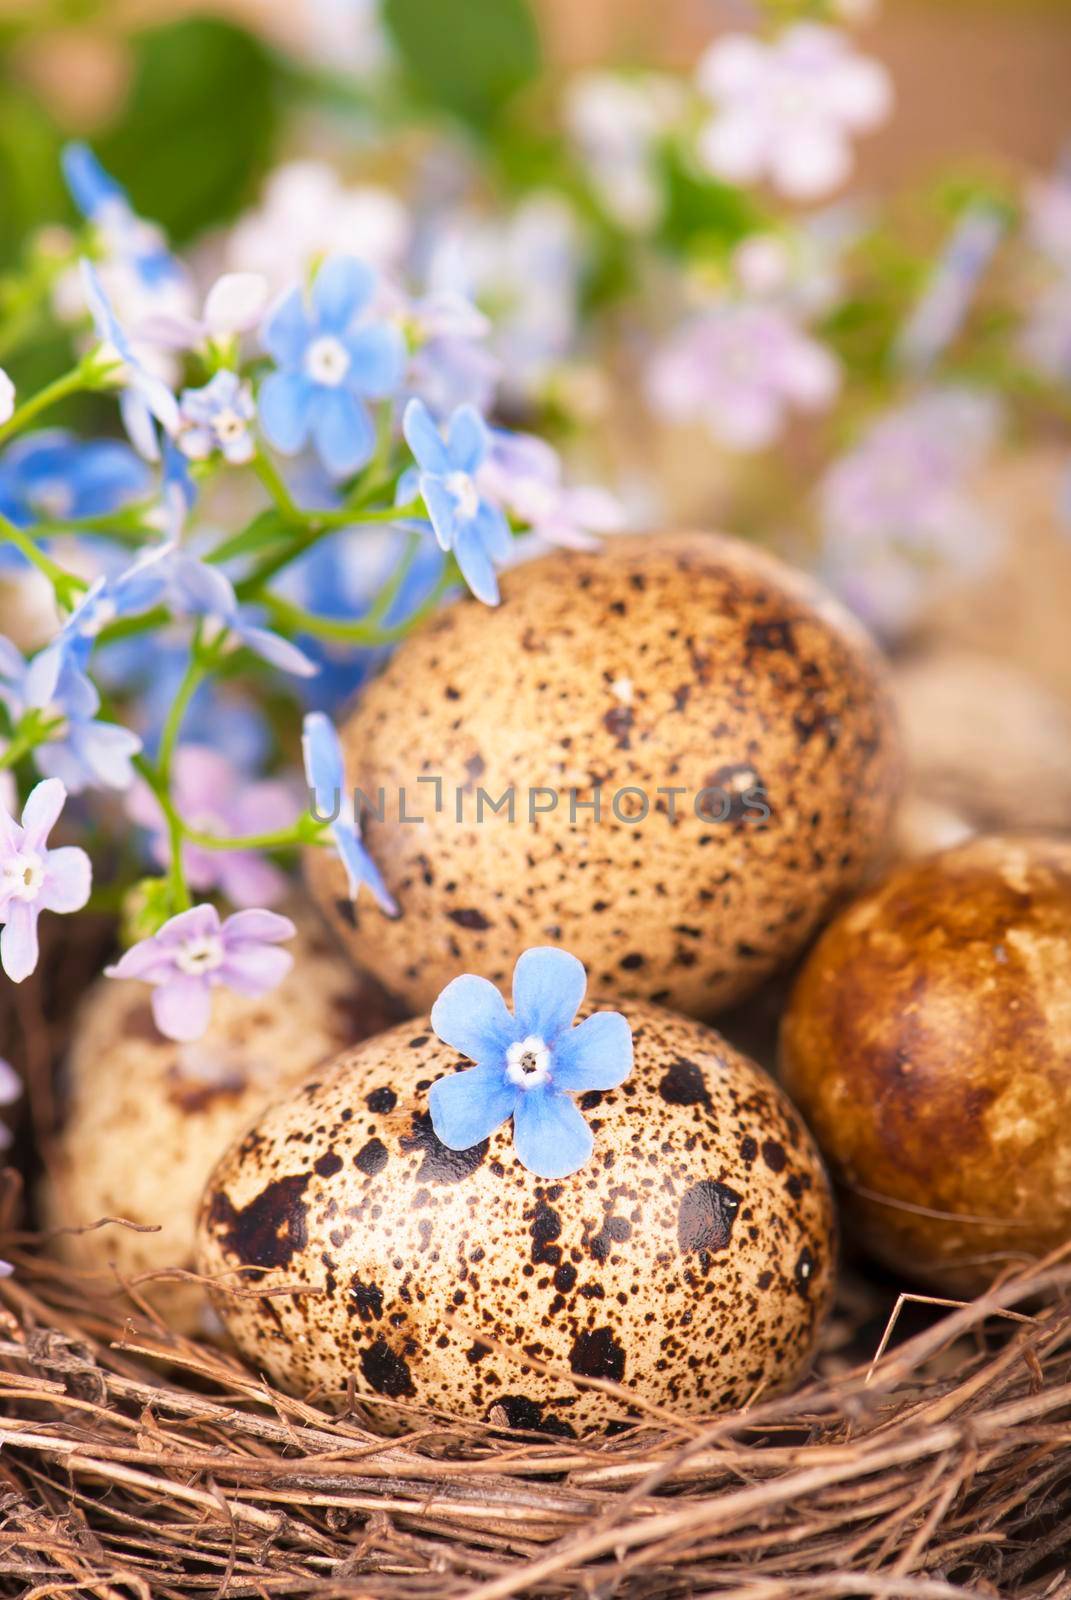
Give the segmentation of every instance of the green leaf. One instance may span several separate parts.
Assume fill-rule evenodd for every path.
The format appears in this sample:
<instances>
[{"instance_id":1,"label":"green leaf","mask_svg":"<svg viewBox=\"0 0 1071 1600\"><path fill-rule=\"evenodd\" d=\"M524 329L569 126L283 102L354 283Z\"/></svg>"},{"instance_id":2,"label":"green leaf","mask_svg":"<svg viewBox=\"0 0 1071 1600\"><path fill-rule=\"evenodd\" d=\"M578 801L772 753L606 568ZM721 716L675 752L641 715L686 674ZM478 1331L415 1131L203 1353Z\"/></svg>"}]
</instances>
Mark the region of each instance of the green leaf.
<instances>
[{"instance_id":1,"label":"green leaf","mask_svg":"<svg viewBox=\"0 0 1071 1600\"><path fill-rule=\"evenodd\" d=\"M61 137L50 119L26 91L8 76L3 62L0 80L0 262L7 267L17 260L28 233L64 214L67 204L58 164Z\"/></svg>"},{"instance_id":2,"label":"green leaf","mask_svg":"<svg viewBox=\"0 0 1071 1600\"><path fill-rule=\"evenodd\" d=\"M239 210L270 161L278 125L277 78L271 56L260 42L243 30L216 18L193 17L146 30L133 38L135 65L128 97L116 122L96 146L102 162L127 187L140 214L160 222L179 243L207 226L228 220Z\"/></svg>"},{"instance_id":3,"label":"green leaf","mask_svg":"<svg viewBox=\"0 0 1071 1600\"><path fill-rule=\"evenodd\" d=\"M455 113L476 127L489 128L506 102L540 73L541 57L539 35L528 0L383 0L383 19L416 86L437 107Z\"/></svg>"}]
</instances>

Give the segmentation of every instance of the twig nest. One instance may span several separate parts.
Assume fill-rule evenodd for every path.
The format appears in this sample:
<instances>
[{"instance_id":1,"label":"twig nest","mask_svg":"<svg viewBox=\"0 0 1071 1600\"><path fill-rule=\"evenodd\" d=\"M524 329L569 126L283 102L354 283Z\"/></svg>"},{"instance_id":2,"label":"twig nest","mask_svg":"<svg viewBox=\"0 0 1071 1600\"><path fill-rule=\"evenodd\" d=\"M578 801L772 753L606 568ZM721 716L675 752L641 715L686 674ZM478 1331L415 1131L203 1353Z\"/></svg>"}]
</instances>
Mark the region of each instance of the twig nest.
<instances>
[{"instance_id":1,"label":"twig nest","mask_svg":"<svg viewBox=\"0 0 1071 1600\"><path fill-rule=\"evenodd\" d=\"M426 1020L406 1023L344 1055L330 1071L272 1107L223 1158L207 1186L200 1228L200 1267L221 1286L213 1295L223 1320L251 1365L291 1392L317 1391L329 1405L363 1398L384 1421L397 1416L383 1401L562 1434L582 1433L628 1414L630 1403L701 1413L731 1407L794 1382L806 1370L831 1296L834 1256L832 1205L820 1159L802 1123L770 1077L702 1025L636 1001L623 1007L633 1031L634 1069L620 1088L579 1098L595 1134L595 1153L581 1169L552 1183L539 1179L516 1158L508 1124L466 1151L450 1150L437 1139L426 1107L432 1082L469 1064L436 1038ZM616 1393L583 1384L594 1378L622 1386Z\"/></svg>"},{"instance_id":2,"label":"twig nest","mask_svg":"<svg viewBox=\"0 0 1071 1600\"><path fill-rule=\"evenodd\" d=\"M145 1273L193 1269L196 1216L205 1180L220 1154L272 1097L307 1075L317 1064L397 1017L374 984L356 976L327 933L313 918L304 918L293 946L296 965L275 991L253 1002L222 988L214 993L212 1021L206 1033L194 1043L178 1044L158 1033L143 984L101 979L89 993L76 1016L67 1068L68 1087L63 1128L49 1156L43 1206L48 1227L78 1230L111 1216L157 1231L137 1231L114 1223L92 1231L61 1234L55 1244L69 1264L88 1275L86 1288L106 1292ZM200 1285L179 1279L139 1281L135 1289L179 1332L199 1332L207 1302Z\"/></svg>"},{"instance_id":3,"label":"twig nest","mask_svg":"<svg viewBox=\"0 0 1071 1600\"><path fill-rule=\"evenodd\" d=\"M465 602L447 609L405 642L342 730L348 788L363 792L365 839L402 911L393 922L364 898L352 905L341 865L325 850L310 853L311 889L355 957L414 1008L426 1008L459 968L503 982L524 947L540 939L569 948L584 961L598 990L706 1016L739 999L801 949L837 899L857 887L887 835L900 775L894 718L881 659L856 622L823 592L771 556L714 534L669 534L611 540L601 553L558 552L506 576L498 610Z\"/></svg>"},{"instance_id":4,"label":"twig nest","mask_svg":"<svg viewBox=\"0 0 1071 1600\"><path fill-rule=\"evenodd\" d=\"M904 866L842 914L823 934L801 972L782 1026L782 1081L808 1120L845 1194L845 1212L876 1257L912 1278L955 1293L983 1289L1000 1269L1043 1254L1071 1236L1071 840L1054 837L978 837L935 857Z\"/></svg>"}]
</instances>

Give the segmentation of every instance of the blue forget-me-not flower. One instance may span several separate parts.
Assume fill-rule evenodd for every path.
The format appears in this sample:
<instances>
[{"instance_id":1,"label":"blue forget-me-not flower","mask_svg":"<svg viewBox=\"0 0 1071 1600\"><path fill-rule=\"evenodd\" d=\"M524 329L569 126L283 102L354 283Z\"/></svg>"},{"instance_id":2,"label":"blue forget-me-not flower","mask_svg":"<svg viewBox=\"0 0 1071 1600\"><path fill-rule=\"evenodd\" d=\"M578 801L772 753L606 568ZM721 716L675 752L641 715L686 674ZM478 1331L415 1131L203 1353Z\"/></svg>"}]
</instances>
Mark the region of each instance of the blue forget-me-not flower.
<instances>
[{"instance_id":1,"label":"blue forget-me-not flower","mask_svg":"<svg viewBox=\"0 0 1071 1600\"><path fill-rule=\"evenodd\" d=\"M403 421L404 436L417 462L417 472L404 475L397 494L403 502L419 490L441 549L453 552L466 583L477 598L490 605L498 604L499 592L493 563L508 559L512 545L508 521L501 509L482 494L475 475L488 457L491 446L490 432L473 406L459 406L450 419L444 440L426 405L416 397L407 404Z\"/></svg>"},{"instance_id":2,"label":"blue forget-me-not flower","mask_svg":"<svg viewBox=\"0 0 1071 1600\"><path fill-rule=\"evenodd\" d=\"M330 821L332 838L347 874L350 897L355 901L362 884L367 886L382 910L389 916L398 916L399 909L362 840L352 797L346 790L343 754L338 736L330 720L321 712L310 712L304 717L302 745L306 779L315 801L315 816L322 821Z\"/></svg>"},{"instance_id":3,"label":"blue forget-me-not flower","mask_svg":"<svg viewBox=\"0 0 1071 1600\"><path fill-rule=\"evenodd\" d=\"M325 468L338 478L350 475L364 466L373 455L376 433L366 401L390 397L399 388L404 375L406 345L397 327L369 315L378 280L370 266L354 257L338 256L329 258L318 271L308 298L299 287L291 291L269 316L261 338L278 369L263 380L258 397L261 424L268 440L284 454L296 454L311 440Z\"/></svg>"},{"instance_id":4,"label":"blue forget-me-not flower","mask_svg":"<svg viewBox=\"0 0 1071 1600\"><path fill-rule=\"evenodd\" d=\"M554 946L527 949L515 964L512 1014L489 980L468 973L455 979L442 991L431 1012L432 1027L441 1040L477 1063L473 1067L435 1081L428 1093L432 1126L441 1143L454 1150L467 1149L488 1137L512 1116L515 1153L524 1166L543 1179L563 1178L583 1166L593 1152L593 1134L572 1097L573 1093L616 1088L628 1077L633 1063L632 1032L626 1017L614 1011L596 1012L574 1027L572 1023L586 991L586 972L580 960Z\"/></svg>"}]
</instances>

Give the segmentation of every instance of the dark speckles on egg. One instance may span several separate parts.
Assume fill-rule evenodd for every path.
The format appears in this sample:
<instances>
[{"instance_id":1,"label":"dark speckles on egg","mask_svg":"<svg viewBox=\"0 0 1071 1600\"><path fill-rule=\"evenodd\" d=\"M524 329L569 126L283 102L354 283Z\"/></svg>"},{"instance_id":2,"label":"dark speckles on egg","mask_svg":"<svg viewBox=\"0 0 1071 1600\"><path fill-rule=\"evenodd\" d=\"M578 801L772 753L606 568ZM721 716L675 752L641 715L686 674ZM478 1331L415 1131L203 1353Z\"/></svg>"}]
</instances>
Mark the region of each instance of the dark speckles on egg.
<instances>
[{"instance_id":1,"label":"dark speckles on egg","mask_svg":"<svg viewBox=\"0 0 1071 1600\"><path fill-rule=\"evenodd\" d=\"M538 933L578 955L608 995L656 1000L695 1016L714 1016L794 958L835 904L860 884L887 837L899 785L899 748L883 663L859 626L817 586L751 545L711 535L681 533L614 539L599 553L560 551L502 576L499 608L462 601L410 633L341 729L349 782L369 793L410 791L421 771L442 777L443 803L417 829L390 813L365 819L368 844L404 914L393 921L363 900L353 927L342 868L330 851L308 852L309 883L355 957L415 1010L425 1009L458 972L480 973L498 983ZM513 791L516 804L478 810L471 762L477 748L483 764L477 784L492 801ZM443 682L457 688L459 700L444 699Z\"/></svg>"},{"instance_id":2,"label":"dark speckles on egg","mask_svg":"<svg viewBox=\"0 0 1071 1600\"><path fill-rule=\"evenodd\" d=\"M578 1098L596 1139L592 1160L575 1174L549 1183L526 1171L514 1154L509 1123L470 1151L450 1152L435 1136L427 1111L427 1086L461 1064L421 1020L403 1025L337 1060L315 1086L273 1106L221 1162L211 1187L220 1200L203 1213L200 1270L222 1284L240 1267L257 1266L257 1285L290 1289L262 1301L215 1292L217 1307L251 1366L290 1391L344 1397L352 1390L387 1428L398 1419L381 1401L401 1400L504 1427L583 1435L627 1418L628 1404L565 1375L618 1382L650 1401L698 1414L743 1402L761 1380L765 1393L786 1386L805 1370L830 1296L833 1260L831 1198L813 1147L781 1093L755 1065L702 1025L639 1002L627 1002L636 1053L633 1075L620 1088ZM784 1156L776 1174L758 1152L773 1142ZM368 1104L387 1084L395 1098L388 1114ZM541 1364L514 1371L503 1349Z\"/></svg>"}]
</instances>

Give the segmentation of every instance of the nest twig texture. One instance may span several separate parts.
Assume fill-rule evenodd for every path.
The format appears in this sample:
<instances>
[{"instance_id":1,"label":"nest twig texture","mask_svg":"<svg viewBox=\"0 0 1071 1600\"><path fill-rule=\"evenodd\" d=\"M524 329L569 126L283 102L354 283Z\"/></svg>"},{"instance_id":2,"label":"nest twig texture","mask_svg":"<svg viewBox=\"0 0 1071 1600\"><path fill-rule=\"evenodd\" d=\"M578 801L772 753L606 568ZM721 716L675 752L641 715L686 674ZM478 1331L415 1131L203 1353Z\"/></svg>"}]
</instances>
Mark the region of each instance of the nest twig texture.
<instances>
[{"instance_id":1,"label":"nest twig texture","mask_svg":"<svg viewBox=\"0 0 1071 1600\"><path fill-rule=\"evenodd\" d=\"M120 1295L96 1295L21 1241L0 1320L0 1593L31 1597L314 1596L369 1600L505 1600L515 1596L597 1600L716 1596L753 1600L877 1596L895 1600L964 1600L964 1596L1071 1598L1071 1263L1071 1248L963 1306L896 1304L897 1322L887 1316L896 1291L847 1275L814 1380L804 1390L719 1417L644 1420L608 1437L576 1443L399 1408L400 1437L373 1433L355 1404L340 1418L277 1391L212 1344L178 1339ZM909 1316L922 1326L900 1339Z\"/></svg>"}]
</instances>

